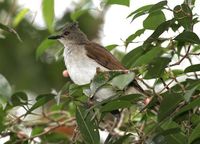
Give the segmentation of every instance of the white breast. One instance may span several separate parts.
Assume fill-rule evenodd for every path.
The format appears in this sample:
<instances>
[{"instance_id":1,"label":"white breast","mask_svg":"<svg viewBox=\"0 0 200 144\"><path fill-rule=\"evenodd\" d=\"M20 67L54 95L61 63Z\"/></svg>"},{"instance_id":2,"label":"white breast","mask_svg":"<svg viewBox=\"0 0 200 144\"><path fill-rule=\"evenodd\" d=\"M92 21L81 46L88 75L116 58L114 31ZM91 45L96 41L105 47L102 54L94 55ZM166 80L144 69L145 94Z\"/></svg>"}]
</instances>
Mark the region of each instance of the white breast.
<instances>
[{"instance_id":1,"label":"white breast","mask_svg":"<svg viewBox=\"0 0 200 144\"><path fill-rule=\"evenodd\" d=\"M98 67L104 70L106 69L93 60L88 57L87 58L86 51L84 48L84 45L80 45L76 46L72 45L71 46L65 47L64 54L63 53L64 57L65 64L66 66L70 77L75 84L82 85L90 83L90 82L96 73L96 68Z\"/></svg>"},{"instance_id":2,"label":"white breast","mask_svg":"<svg viewBox=\"0 0 200 144\"><path fill-rule=\"evenodd\" d=\"M73 82L78 85L82 85L90 83L96 73L96 68L98 67L103 70L107 70L107 69L103 67L95 61L86 56L86 50L84 49L84 45L80 45L78 46L70 45L72 46L65 47L63 55L64 57L65 64L66 66L70 77ZM100 89L99 89L94 96L97 101L101 101L106 99L116 94L115 90L111 87L105 87Z\"/></svg>"}]
</instances>

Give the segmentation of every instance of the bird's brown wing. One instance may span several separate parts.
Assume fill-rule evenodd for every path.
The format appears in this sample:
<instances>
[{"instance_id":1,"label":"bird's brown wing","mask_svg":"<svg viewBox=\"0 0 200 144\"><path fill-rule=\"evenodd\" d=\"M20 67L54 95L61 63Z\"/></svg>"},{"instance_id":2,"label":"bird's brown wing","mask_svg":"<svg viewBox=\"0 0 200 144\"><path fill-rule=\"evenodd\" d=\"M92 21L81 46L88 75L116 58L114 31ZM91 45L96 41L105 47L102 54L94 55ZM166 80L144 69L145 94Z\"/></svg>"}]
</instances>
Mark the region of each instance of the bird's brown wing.
<instances>
[{"instance_id":1,"label":"bird's brown wing","mask_svg":"<svg viewBox=\"0 0 200 144\"><path fill-rule=\"evenodd\" d=\"M126 69L112 54L103 47L101 45L94 43L87 43L86 42L85 47L87 51L87 56L91 58L101 65L110 70L126 70ZM133 80L131 84L131 85L135 87L139 92L144 93L144 91L139 85L136 80Z\"/></svg>"},{"instance_id":2,"label":"bird's brown wing","mask_svg":"<svg viewBox=\"0 0 200 144\"><path fill-rule=\"evenodd\" d=\"M112 54L103 47L95 43L86 43L85 48L86 48L88 57L92 58L93 59L98 63L106 68L110 70L126 70L126 69Z\"/></svg>"}]
</instances>

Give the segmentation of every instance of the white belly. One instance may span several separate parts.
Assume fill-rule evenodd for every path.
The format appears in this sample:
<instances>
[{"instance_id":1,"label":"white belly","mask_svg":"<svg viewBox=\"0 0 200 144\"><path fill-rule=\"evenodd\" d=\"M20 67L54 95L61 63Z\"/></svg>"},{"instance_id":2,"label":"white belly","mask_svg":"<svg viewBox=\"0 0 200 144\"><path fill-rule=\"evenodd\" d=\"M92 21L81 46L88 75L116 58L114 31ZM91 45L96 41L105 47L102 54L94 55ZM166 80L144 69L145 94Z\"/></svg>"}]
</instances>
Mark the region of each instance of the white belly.
<instances>
[{"instance_id":1,"label":"white belly","mask_svg":"<svg viewBox=\"0 0 200 144\"><path fill-rule=\"evenodd\" d=\"M96 73L96 70L98 67L102 70L107 70L107 69L103 67L93 60L86 56L86 52L84 48L78 47L73 49L65 48L63 56L64 56L64 59L66 67L70 77L73 82L78 85L82 85L90 83ZM100 88L96 93L94 97L97 101L101 101L106 99L116 94L112 88Z\"/></svg>"},{"instance_id":2,"label":"white belly","mask_svg":"<svg viewBox=\"0 0 200 144\"><path fill-rule=\"evenodd\" d=\"M103 67L97 63L93 60L88 57L87 58L86 52L84 48L80 48L80 46L77 48L71 49L71 52L69 49L65 48L64 53L64 58L65 64L67 68L69 75L73 82L78 85L82 85L90 83L96 73L96 68L98 67L103 70L105 70L107 69Z\"/></svg>"},{"instance_id":3,"label":"white belly","mask_svg":"<svg viewBox=\"0 0 200 144\"><path fill-rule=\"evenodd\" d=\"M90 83L96 73L96 68L98 68L98 67L102 70L108 70L93 60L88 57L87 57L85 49L84 50L83 46L79 46L77 47L73 47L73 49L65 48L63 56L64 56L64 59L67 70L71 79L74 83L78 85L82 85ZM112 96L115 96L116 92L112 87L105 87L100 89L95 93L94 97L97 101L101 101L106 99ZM134 92L129 92L131 93L135 93L135 89ZM136 93L138 93L137 91Z\"/></svg>"}]
</instances>

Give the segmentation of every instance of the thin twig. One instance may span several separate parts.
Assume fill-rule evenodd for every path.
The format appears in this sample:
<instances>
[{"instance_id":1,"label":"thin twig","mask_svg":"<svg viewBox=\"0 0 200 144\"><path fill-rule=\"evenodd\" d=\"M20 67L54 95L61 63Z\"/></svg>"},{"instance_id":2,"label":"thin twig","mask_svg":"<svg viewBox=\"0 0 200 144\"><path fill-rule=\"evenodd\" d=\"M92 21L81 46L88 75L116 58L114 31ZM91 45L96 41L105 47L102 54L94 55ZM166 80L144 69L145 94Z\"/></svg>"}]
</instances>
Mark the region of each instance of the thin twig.
<instances>
[{"instance_id":1,"label":"thin twig","mask_svg":"<svg viewBox=\"0 0 200 144\"><path fill-rule=\"evenodd\" d=\"M178 65L188 56L191 46L190 44L187 50L185 55L177 62L173 64L169 65L170 67Z\"/></svg>"}]
</instances>

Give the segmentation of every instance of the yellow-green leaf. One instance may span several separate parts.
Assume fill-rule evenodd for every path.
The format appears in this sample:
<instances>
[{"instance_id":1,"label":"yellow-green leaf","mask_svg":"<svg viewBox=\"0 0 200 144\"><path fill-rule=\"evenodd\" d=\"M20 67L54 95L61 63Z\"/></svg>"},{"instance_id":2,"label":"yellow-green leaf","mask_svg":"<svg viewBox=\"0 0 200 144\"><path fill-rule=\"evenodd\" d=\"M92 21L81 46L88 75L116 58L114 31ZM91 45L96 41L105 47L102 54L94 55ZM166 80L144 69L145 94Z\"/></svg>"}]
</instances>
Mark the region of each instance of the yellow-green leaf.
<instances>
[{"instance_id":1,"label":"yellow-green leaf","mask_svg":"<svg viewBox=\"0 0 200 144\"><path fill-rule=\"evenodd\" d=\"M13 21L13 26L15 27L19 25L19 24L25 16L29 11L29 9L27 8L23 9L15 16L15 17Z\"/></svg>"},{"instance_id":2,"label":"yellow-green leaf","mask_svg":"<svg viewBox=\"0 0 200 144\"><path fill-rule=\"evenodd\" d=\"M42 10L44 19L47 27L50 32L53 32L54 30L53 26L54 18L54 14L55 16L54 11L54 0L43 0L42 5Z\"/></svg>"}]
</instances>

